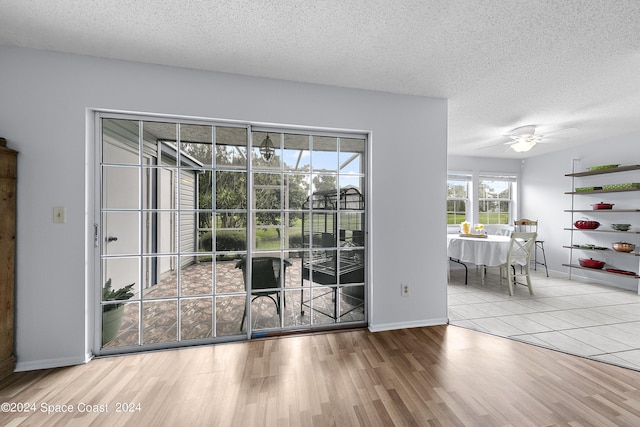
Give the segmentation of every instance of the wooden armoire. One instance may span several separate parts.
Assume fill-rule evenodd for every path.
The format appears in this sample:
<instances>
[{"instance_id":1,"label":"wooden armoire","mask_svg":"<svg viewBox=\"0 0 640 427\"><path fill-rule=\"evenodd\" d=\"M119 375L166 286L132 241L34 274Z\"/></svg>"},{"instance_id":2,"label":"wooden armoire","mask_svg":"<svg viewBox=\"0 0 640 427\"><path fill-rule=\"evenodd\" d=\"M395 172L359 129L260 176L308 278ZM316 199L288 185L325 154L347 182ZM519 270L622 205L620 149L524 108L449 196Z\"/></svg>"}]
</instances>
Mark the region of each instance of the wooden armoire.
<instances>
[{"instance_id":1,"label":"wooden armoire","mask_svg":"<svg viewBox=\"0 0 640 427\"><path fill-rule=\"evenodd\" d=\"M16 188L17 152L6 147L6 142L5 138L0 138L0 379L5 377L13 372L15 368L14 343L14 298L15 276L16 206Z\"/></svg>"}]
</instances>

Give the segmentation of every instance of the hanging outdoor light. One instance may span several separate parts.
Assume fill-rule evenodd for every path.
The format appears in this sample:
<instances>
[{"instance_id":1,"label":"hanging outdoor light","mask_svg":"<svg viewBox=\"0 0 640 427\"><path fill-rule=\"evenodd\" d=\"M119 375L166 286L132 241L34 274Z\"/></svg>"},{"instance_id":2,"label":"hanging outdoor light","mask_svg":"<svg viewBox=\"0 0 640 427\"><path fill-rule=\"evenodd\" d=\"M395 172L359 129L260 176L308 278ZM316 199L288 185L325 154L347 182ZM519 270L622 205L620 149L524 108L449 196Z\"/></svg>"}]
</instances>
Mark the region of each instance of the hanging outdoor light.
<instances>
[{"instance_id":1,"label":"hanging outdoor light","mask_svg":"<svg viewBox=\"0 0 640 427\"><path fill-rule=\"evenodd\" d=\"M261 154L264 160L268 162L272 159L275 154L275 147L269 136L269 134L267 134L266 138L263 140L259 148Z\"/></svg>"}]
</instances>

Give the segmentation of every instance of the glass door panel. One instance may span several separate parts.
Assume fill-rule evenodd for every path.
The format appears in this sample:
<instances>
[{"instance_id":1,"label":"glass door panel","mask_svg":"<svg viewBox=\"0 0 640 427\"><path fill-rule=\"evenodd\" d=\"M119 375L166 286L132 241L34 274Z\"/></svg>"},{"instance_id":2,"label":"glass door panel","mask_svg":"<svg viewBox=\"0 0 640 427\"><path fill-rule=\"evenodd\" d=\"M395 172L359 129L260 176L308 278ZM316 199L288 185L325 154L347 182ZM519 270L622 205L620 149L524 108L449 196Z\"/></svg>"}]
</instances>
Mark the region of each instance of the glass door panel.
<instances>
[{"instance_id":1,"label":"glass door panel","mask_svg":"<svg viewBox=\"0 0 640 427\"><path fill-rule=\"evenodd\" d=\"M187 165L191 163L194 167L199 166L203 168L210 168L213 164L213 127L206 125L199 125L181 124L179 128L180 136L180 148L181 163Z\"/></svg>"},{"instance_id":2,"label":"glass door panel","mask_svg":"<svg viewBox=\"0 0 640 427\"><path fill-rule=\"evenodd\" d=\"M289 134L284 134L284 149L283 154L284 172L291 172L310 171L310 142L311 138L309 135Z\"/></svg>"},{"instance_id":3,"label":"glass door panel","mask_svg":"<svg viewBox=\"0 0 640 427\"><path fill-rule=\"evenodd\" d=\"M181 332L180 336L182 340L208 339L213 337L213 301L212 297L203 297L205 298L182 299L180 306Z\"/></svg>"},{"instance_id":4,"label":"glass door panel","mask_svg":"<svg viewBox=\"0 0 640 427\"><path fill-rule=\"evenodd\" d=\"M143 157L146 159L150 158L154 160L154 164L172 167L178 166L178 154L176 149L178 138L178 124L170 122L145 121L140 123Z\"/></svg>"},{"instance_id":5,"label":"glass door panel","mask_svg":"<svg viewBox=\"0 0 640 427\"><path fill-rule=\"evenodd\" d=\"M338 138L322 136L314 136L312 142L313 151L311 156L312 170L314 171L331 172L336 173L339 166L338 159L339 161L338 150Z\"/></svg>"},{"instance_id":6,"label":"glass door panel","mask_svg":"<svg viewBox=\"0 0 640 427\"><path fill-rule=\"evenodd\" d=\"M274 210L280 212L282 200L282 188L281 175L279 174L265 173L254 173L253 179L255 208L257 210Z\"/></svg>"},{"instance_id":7,"label":"glass door panel","mask_svg":"<svg viewBox=\"0 0 640 427\"><path fill-rule=\"evenodd\" d=\"M273 133L256 131L252 133L253 148L252 157L252 170L274 170L278 171L281 169L282 153L282 149L281 147L283 135L280 133Z\"/></svg>"},{"instance_id":8,"label":"glass door panel","mask_svg":"<svg viewBox=\"0 0 640 427\"><path fill-rule=\"evenodd\" d=\"M149 286L145 287L142 296L143 299L155 299L178 296L178 283L177 256L143 256L143 262L150 274L150 278Z\"/></svg>"},{"instance_id":9,"label":"glass door panel","mask_svg":"<svg viewBox=\"0 0 640 427\"><path fill-rule=\"evenodd\" d=\"M123 301L139 299L140 293L140 257L122 257L118 256L114 257L109 256L102 259L102 272L101 283L103 311L109 311L123 305Z\"/></svg>"},{"instance_id":10,"label":"glass door panel","mask_svg":"<svg viewBox=\"0 0 640 427\"><path fill-rule=\"evenodd\" d=\"M139 316L140 310L140 302L125 302L111 310L107 305L103 306L102 313L102 347L110 350L125 347L129 347L138 346L140 339L140 320Z\"/></svg>"},{"instance_id":11,"label":"glass door panel","mask_svg":"<svg viewBox=\"0 0 640 427\"><path fill-rule=\"evenodd\" d=\"M246 295L230 295L228 296L223 295L215 297L216 327L216 336L221 337L238 335L242 331L246 331L246 318L243 323L243 315L246 304Z\"/></svg>"},{"instance_id":12,"label":"glass door panel","mask_svg":"<svg viewBox=\"0 0 640 427\"><path fill-rule=\"evenodd\" d=\"M365 140L361 139L347 138L340 138L340 145L339 160L340 166L339 173L355 176L364 176L364 152Z\"/></svg>"},{"instance_id":13,"label":"glass door panel","mask_svg":"<svg viewBox=\"0 0 640 427\"><path fill-rule=\"evenodd\" d=\"M178 340L178 331L177 327L178 323L178 315L177 310L178 304L178 300L155 300L142 302L143 344L156 344L173 342Z\"/></svg>"},{"instance_id":14,"label":"glass door panel","mask_svg":"<svg viewBox=\"0 0 640 427\"><path fill-rule=\"evenodd\" d=\"M234 258L246 255L246 174L247 128L217 128L213 125L158 121L128 120L106 116L100 120L101 128L100 170L101 286L103 293L101 308L105 316L102 321L102 349L124 351L145 345L172 344L188 340L216 339L216 319L236 319L234 328L219 329L225 336L242 334L240 323L246 298L241 272L234 269ZM226 308L236 312L216 312L218 299L235 302ZM111 312L119 311L118 320L110 321ZM105 327L110 328L115 332L105 332Z\"/></svg>"},{"instance_id":15,"label":"glass door panel","mask_svg":"<svg viewBox=\"0 0 640 427\"><path fill-rule=\"evenodd\" d=\"M118 166L103 166L103 187L105 190L103 193L103 206L108 209L134 210L139 208L140 204L140 195L139 191L140 187L139 181L140 171L140 167ZM124 192L117 191L124 187L131 187L130 191Z\"/></svg>"},{"instance_id":16,"label":"glass door panel","mask_svg":"<svg viewBox=\"0 0 640 427\"><path fill-rule=\"evenodd\" d=\"M215 250L219 252L241 253L247 250L247 217L246 213L232 212L218 212L215 218L216 222L216 231Z\"/></svg>"},{"instance_id":17,"label":"glass door panel","mask_svg":"<svg viewBox=\"0 0 640 427\"><path fill-rule=\"evenodd\" d=\"M246 169L248 156L247 155L247 130L243 128L226 127L222 126L216 126L215 132L216 154L216 167Z\"/></svg>"},{"instance_id":18,"label":"glass door panel","mask_svg":"<svg viewBox=\"0 0 640 427\"><path fill-rule=\"evenodd\" d=\"M187 296L210 295L214 292L212 288L214 283L213 274L214 263L212 261L212 255L187 255L181 257L180 266L180 296Z\"/></svg>"},{"instance_id":19,"label":"glass door panel","mask_svg":"<svg viewBox=\"0 0 640 427\"><path fill-rule=\"evenodd\" d=\"M215 173L216 179L216 187L215 208L218 210L243 210L247 208L246 176L246 172L226 171L219 171Z\"/></svg>"},{"instance_id":20,"label":"glass door panel","mask_svg":"<svg viewBox=\"0 0 640 427\"><path fill-rule=\"evenodd\" d=\"M102 154L101 164L119 164L140 165L140 122L136 120L112 119L102 121L102 137L103 141L101 154Z\"/></svg>"}]
</instances>

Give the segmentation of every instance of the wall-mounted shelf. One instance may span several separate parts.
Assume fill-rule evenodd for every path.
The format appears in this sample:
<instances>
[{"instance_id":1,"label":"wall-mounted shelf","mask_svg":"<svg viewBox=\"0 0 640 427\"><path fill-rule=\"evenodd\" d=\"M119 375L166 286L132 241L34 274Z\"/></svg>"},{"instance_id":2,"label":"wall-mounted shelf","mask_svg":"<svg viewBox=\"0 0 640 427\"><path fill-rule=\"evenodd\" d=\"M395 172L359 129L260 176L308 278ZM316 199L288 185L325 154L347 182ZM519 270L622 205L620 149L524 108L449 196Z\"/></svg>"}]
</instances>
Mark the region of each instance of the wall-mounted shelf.
<instances>
[{"instance_id":1,"label":"wall-mounted shelf","mask_svg":"<svg viewBox=\"0 0 640 427\"><path fill-rule=\"evenodd\" d=\"M576 195L591 194L613 193L626 192L631 192L640 191L640 188L625 188L623 189L612 189L604 190L606 189L599 190L581 191L577 191L565 192L565 194L572 194Z\"/></svg>"},{"instance_id":2,"label":"wall-mounted shelf","mask_svg":"<svg viewBox=\"0 0 640 427\"><path fill-rule=\"evenodd\" d=\"M570 177L582 177L596 175L615 173L636 170L640 170L640 165L627 165L629 166L624 166L612 168L597 170L593 171L589 171L565 174L565 176Z\"/></svg>"},{"instance_id":3,"label":"wall-mounted shelf","mask_svg":"<svg viewBox=\"0 0 640 427\"><path fill-rule=\"evenodd\" d=\"M592 232L603 233L615 233L634 234L640 234L640 231L626 231L610 230L588 229L570 228L566 228L563 230L570 231Z\"/></svg>"},{"instance_id":4,"label":"wall-mounted shelf","mask_svg":"<svg viewBox=\"0 0 640 427\"><path fill-rule=\"evenodd\" d=\"M585 209L583 210L564 210L564 212L588 213L609 213L613 212L614 213L618 212L619 213L623 213L640 212L640 209L596 209L598 210L590 209Z\"/></svg>"},{"instance_id":5,"label":"wall-mounted shelf","mask_svg":"<svg viewBox=\"0 0 640 427\"><path fill-rule=\"evenodd\" d=\"M596 272L621 277L631 278L635 279L639 279L640 277L636 274L634 275L626 274L611 272L601 269L597 269L593 268L583 267L579 265L573 264L563 264L561 265L566 266L572 268Z\"/></svg>"},{"instance_id":6,"label":"wall-mounted shelf","mask_svg":"<svg viewBox=\"0 0 640 427\"><path fill-rule=\"evenodd\" d=\"M606 248L608 249L596 249L586 248L571 246L566 246L566 245L562 247L570 249L586 251L604 253L614 253L617 255L624 255L637 257L640 256L640 253L632 252L619 252L612 249Z\"/></svg>"}]
</instances>

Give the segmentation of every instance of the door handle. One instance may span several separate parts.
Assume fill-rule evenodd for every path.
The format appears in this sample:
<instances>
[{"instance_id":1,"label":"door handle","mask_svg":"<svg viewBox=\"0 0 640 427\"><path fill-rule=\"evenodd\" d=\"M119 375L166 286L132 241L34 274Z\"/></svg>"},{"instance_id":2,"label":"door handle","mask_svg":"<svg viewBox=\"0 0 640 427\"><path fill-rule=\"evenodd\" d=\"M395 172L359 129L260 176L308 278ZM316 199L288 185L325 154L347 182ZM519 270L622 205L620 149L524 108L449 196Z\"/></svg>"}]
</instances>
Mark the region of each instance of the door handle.
<instances>
[{"instance_id":1,"label":"door handle","mask_svg":"<svg viewBox=\"0 0 640 427\"><path fill-rule=\"evenodd\" d=\"M112 236L110 236L106 238L106 241L109 242L117 241L118 239L119 238Z\"/></svg>"}]
</instances>

